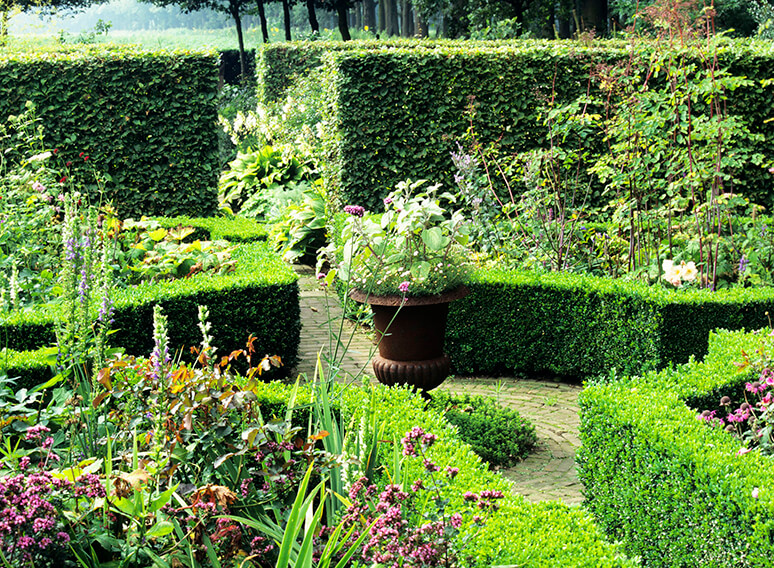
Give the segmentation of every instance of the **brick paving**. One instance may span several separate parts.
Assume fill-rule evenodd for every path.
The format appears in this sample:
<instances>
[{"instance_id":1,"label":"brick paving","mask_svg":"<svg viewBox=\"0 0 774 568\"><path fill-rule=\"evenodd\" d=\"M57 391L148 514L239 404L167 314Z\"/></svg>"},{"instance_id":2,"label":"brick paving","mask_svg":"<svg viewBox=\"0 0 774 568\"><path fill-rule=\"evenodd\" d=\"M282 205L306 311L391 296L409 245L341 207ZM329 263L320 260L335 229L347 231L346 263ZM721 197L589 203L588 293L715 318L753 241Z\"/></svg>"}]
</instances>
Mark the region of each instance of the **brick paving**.
<instances>
[{"instance_id":1,"label":"brick paving","mask_svg":"<svg viewBox=\"0 0 774 568\"><path fill-rule=\"evenodd\" d=\"M454 392L484 395L495 399L501 404L515 409L535 425L538 441L537 450L513 468L501 470L502 474L513 483L513 491L522 495L529 501L559 500L571 506L583 502L582 489L575 470L575 452L580 444L578 437L579 424L577 400L581 385L548 379L528 379L517 377L452 377L439 388ZM302 330L298 364L294 372L312 378L318 357L324 358L341 354L340 372L344 380L356 382L372 375L370 360L375 350L371 336L346 321L342 323L342 309L335 294L325 292L315 280L313 271L310 267L295 266L299 277ZM342 338L338 343L330 336Z\"/></svg>"}]
</instances>

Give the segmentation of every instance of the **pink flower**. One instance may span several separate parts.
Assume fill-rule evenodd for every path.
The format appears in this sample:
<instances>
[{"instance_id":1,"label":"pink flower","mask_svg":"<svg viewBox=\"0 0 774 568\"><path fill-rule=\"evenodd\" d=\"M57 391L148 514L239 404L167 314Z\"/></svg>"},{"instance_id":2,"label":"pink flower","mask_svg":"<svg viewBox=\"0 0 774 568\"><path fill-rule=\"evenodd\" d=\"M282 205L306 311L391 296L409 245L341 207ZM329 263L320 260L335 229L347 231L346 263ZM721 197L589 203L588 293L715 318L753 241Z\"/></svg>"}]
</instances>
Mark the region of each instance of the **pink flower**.
<instances>
[{"instance_id":1,"label":"pink flower","mask_svg":"<svg viewBox=\"0 0 774 568\"><path fill-rule=\"evenodd\" d=\"M359 217L363 217L365 210L362 206L354 205L348 205L344 207L344 211L349 214L353 216Z\"/></svg>"},{"instance_id":2,"label":"pink flower","mask_svg":"<svg viewBox=\"0 0 774 568\"><path fill-rule=\"evenodd\" d=\"M752 498L757 499L758 499L759 495L759 489L758 487L754 487L752 491Z\"/></svg>"},{"instance_id":3,"label":"pink flower","mask_svg":"<svg viewBox=\"0 0 774 568\"><path fill-rule=\"evenodd\" d=\"M737 451L736 455L739 456L745 455L751 451L750 449L746 447L742 447Z\"/></svg>"},{"instance_id":4,"label":"pink flower","mask_svg":"<svg viewBox=\"0 0 774 568\"><path fill-rule=\"evenodd\" d=\"M402 281L404 282L401 282L398 288L401 293L406 294L408 291L410 286L410 282L406 281Z\"/></svg>"}]
</instances>

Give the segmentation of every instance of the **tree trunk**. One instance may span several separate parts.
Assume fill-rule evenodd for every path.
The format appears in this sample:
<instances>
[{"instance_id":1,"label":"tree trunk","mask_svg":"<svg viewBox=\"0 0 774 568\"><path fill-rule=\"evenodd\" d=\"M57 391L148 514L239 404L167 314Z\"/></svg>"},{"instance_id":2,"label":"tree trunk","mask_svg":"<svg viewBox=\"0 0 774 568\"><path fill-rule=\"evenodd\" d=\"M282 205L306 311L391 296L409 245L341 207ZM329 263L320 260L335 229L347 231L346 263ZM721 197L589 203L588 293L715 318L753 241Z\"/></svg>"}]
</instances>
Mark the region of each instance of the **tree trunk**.
<instances>
[{"instance_id":1,"label":"tree trunk","mask_svg":"<svg viewBox=\"0 0 774 568\"><path fill-rule=\"evenodd\" d=\"M380 4L383 1L385 5L385 33L389 36L395 36L399 35L399 23L397 7L397 0L380 0Z\"/></svg>"},{"instance_id":2,"label":"tree trunk","mask_svg":"<svg viewBox=\"0 0 774 568\"><path fill-rule=\"evenodd\" d=\"M375 34L377 30L376 17L376 5L374 0L363 0L364 20L364 26L367 26L369 31Z\"/></svg>"},{"instance_id":3,"label":"tree trunk","mask_svg":"<svg viewBox=\"0 0 774 568\"><path fill-rule=\"evenodd\" d=\"M266 18L264 5L263 0L257 0L257 4L260 22L263 40L264 43L269 43L269 37Z\"/></svg>"},{"instance_id":4,"label":"tree trunk","mask_svg":"<svg viewBox=\"0 0 774 568\"><path fill-rule=\"evenodd\" d=\"M348 13L346 0L336 0L336 9L338 17L338 27L343 41L351 41L351 36L349 30L348 21L347 17Z\"/></svg>"},{"instance_id":5,"label":"tree trunk","mask_svg":"<svg viewBox=\"0 0 774 568\"><path fill-rule=\"evenodd\" d=\"M319 34L319 23L317 19L315 5L315 0L306 0L306 2L310 27L313 33Z\"/></svg>"},{"instance_id":6,"label":"tree trunk","mask_svg":"<svg viewBox=\"0 0 774 568\"><path fill-rule=\"evenodd\" d=\"M380 32L384 32L386 29L386 19L385 0L378 0L378 16L379 20L378 24L378 28Z\"/></svg>"},{"instance_id":7,"label":"tree trunk","mask_svg":"<svg viewBox=\"0 0 774 568\"><path fill-rule=\"evenodd\" d=\"M290 11L289 0L282 0L283 14L284 23L285 39L287 42L292 41L291 34L291 24Z\"/></svg>"},{"instance_id":8,"label":"tree trunk","mask_svg":"<svg viewBox=\"0 0 774 568\"><path fill-rule=\"evenodd\" d=\"M238 44L240 63L240 78L243 83L247 80L247 69L242 26L241 17L238 8L235 7L231 9L231 14L234 20L236 28L238 40Z\"/></svg>"},{"instance_id":9,"label":"tree trunk","mask_svg":"<svg viewBox=\"0 0 774 568\"><path fill-rule=\"evenodd\" d=\"M401 31L403 37L413 37L413 31L412 4L411 0L401 0Z\"/></svg>"},{"instance_id":10,"label":"tree trunk","mask_svg":"<svg viewBox=\"0 0 774 568\"><path fill-rule=\"evenodd\" d=\"M595 30L598 36L605 35L607 32L608 0L580 0L580 12L583 30Z\"/></svg>"},{"instance_id":11,"label":"tree trunk","mask_svg":"<svg viewBox=\"0 0 774 568\"><path fill-rule=\"evenodd\" d=\"M428 29L426 21L423 20L418 9L414 9L414 33L415 37L424 38L428 38Z\"/></svg>"},{"instance_id":12,"label":"tree trunk","mask_svg":"<svg viewBox=\"0 0 774 568\"><path fill-rule=\"evenodd\" d=\"M362 1L355 4L353 9L354 13L354 27L359 30L363 28L364 23L363 22L363 10Z\"/></svg>"}]
</instances>

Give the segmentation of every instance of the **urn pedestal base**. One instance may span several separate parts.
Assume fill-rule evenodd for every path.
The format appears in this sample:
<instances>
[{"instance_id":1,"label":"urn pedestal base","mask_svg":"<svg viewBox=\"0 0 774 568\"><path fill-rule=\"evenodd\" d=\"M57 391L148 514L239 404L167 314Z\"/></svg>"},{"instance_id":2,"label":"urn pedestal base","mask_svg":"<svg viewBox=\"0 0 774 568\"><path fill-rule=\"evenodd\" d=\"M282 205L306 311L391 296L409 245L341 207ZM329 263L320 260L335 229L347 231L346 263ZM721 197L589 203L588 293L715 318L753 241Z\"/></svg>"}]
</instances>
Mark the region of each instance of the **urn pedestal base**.
<instances>
[{"instance_id":1,"label":"urn pedestal base","mask_svg":"<svg viewBox=\"0 0 774 568\"><path fill-rule=\"evenodd\" d=\"M403 361L387 359L379 355L375 355L372 362L374 372L378 380L383 384L391 386L396 385L408 385L424 391L432 390L442 384L449 374L451 365L450 358L445 354L440 357L418 361Z\"/></svg>"}]
</instances>

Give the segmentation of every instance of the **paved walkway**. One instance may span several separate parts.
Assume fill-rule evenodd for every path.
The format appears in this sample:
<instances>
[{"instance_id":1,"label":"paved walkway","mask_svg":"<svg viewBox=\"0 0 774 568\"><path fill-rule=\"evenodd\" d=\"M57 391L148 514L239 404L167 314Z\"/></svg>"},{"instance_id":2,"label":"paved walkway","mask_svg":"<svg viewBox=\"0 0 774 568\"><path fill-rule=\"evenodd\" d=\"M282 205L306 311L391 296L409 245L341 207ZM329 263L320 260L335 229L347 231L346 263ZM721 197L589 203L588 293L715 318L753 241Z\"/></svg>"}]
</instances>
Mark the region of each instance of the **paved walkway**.
<instances>
[{"instance_id":1,"label":"paved walkway","mask_svg":"<svg viewBox=\"0 0 774 568\"><path fill-rule=\"evenodd\" d=\"M440 388L454 392L487 395L516 410L535 425L538 438L538 448L528 458L510 469L502 470L502 474L513 482L513 490L531 501L559 500L571 506L583 502L582 487L576 475L574 456L580 443L578 437L579 424L577 398L581 389L579 385L556 381L504 377L496 378L460 377L447 380ZM359 381L363 375L373 375L369 360L374 351L374 345L370 337L347 321L342 324L342 309L334 292L326 293L317 282L311 268L296 266L299 276L302 329L297 372L313 376L318 356L328 357L336 351L338 345L330 337L331 326L341 338L337 355L344 353L341 365L342 374L350 380Z\"/></svg>"}]
</instances>

